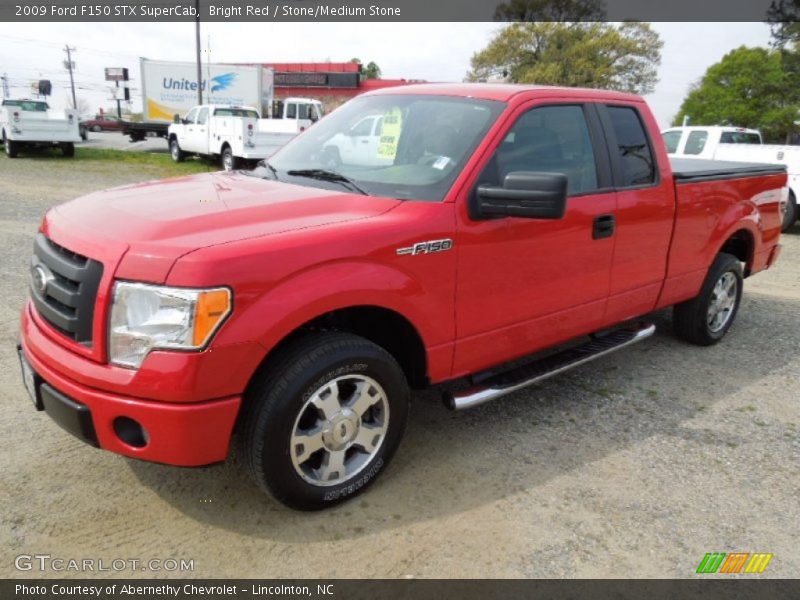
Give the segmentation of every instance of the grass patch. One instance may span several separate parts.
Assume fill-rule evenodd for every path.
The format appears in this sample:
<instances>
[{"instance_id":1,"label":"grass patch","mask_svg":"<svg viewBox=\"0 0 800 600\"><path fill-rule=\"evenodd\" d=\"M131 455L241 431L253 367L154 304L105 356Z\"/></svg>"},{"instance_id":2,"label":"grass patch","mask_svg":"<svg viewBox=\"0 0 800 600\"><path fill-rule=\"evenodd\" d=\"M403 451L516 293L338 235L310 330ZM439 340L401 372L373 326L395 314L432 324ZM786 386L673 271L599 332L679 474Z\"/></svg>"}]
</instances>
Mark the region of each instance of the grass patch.
<instances>
[{"instance_id":1,"label":"grass patch","mask_svg":"<svg viewBox=\"0 0 800 600\"><path fill-rule=\"evenodd\" d=\"M140 171L148 176L163 178L222 170L221 165L217 162L199 158L187 158L183 163L175 163L168 153L160 153L129 151L109 149L78 147L75 148L75 157L64 157L59 149L23 150L18 158L9 159L3 154L2 159L8 161L10 166L17 162L32 161L38 163L48 163L48 168L78 170L82 172L111 173L115 171L123 172Z\"/></svg>"},{"instance_id":2,"label":"grass patch","mask_svg":"<svg viewBox=\"0 0 800 600\"><path fill-rule=\"evenodd\" d=\"M220 170L220 166L204 160L196 159L188 159L182 163L175 163L168 154L128 151L109 149L86 148L78 147L73 160L84 162L94 162L98 163L107 162L124 165L149 167L162 172L164 176L182 175Z\"/></svg>"}]
</instances>

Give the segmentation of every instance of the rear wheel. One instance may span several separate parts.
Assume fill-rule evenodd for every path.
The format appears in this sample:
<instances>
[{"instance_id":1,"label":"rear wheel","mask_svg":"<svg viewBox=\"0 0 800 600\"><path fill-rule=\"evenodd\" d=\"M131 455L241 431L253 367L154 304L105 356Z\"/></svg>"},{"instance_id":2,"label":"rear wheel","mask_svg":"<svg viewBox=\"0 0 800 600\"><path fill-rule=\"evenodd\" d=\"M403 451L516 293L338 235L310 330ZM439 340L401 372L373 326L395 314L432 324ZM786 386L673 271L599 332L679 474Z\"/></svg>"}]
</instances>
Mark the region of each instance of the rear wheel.
<instances>
[{"instance_id":1,"label":"rear wheel","mask_svg":"<svg viewBox=\"0 0 800 600\"><path fill-rule=\"evenodd\" d=\"M227 145L223 150L221 155L221 159L223 167L225 171L232 171L236 170L240 168L240 159L233 154L232 149Z\"/></svg>"},{"instance_id":2,"label":"rear wheel","mask_svg":"<svg viewBox=\"0 0 800 600\"><path fill-rule=\"evenodd\" d=\"M102 127L99 125L95 125L91 127L91 131L96 132L100 132L102 131Z\"/></svg>"},{"instance_id":3,"label":"rear wheel","mask_svg":"<svg viewBox=\"0 0 800 600\"><path fill-rule=\"evenodd\" d=\"M798 217L798 209L797 200L793 192L790 190L788 199L783 208L783 212L782 231L785 232L789 230L794 224Z\"/></svg>"},{"instance_id":4,"label":"rear wheel","mask_svg":"<svg viewBox=\"0 0 800 600\"><path fill-rule=\"evenodd\" d=\"M172 138L169 143L170 149L170 154L174 162L179 163L183 161L185 157L184 153L181 149L179 144L177 138Z\"/></svg>"},{"instance_id":5,"label":"rear wheel","mask_svg":"<svg viewBox=\"0 0 800 600\"><path fill-rule=\"evenodd\" d=\"M403 372L393 357L382 348L363 338L346 333L331 332L311 335L288 346L272 359L268 367L251 385L246 395L239 440L245 464L257 483L287 506L302 510L315 510L328 507L358 494L371 484L388 463L396 450L404 432L408 413L409 389Z\"/></svg>"},{"instance_id":6,"label":"rear wheel","mask_svg":"<svg viewBox=\"0 0 800 600\"><path fill-rule=\"evenodd\" d=\"M740 304L743 285L742 266L737 258L727 253L720 253L712 265L697 297L675 306L673 316L674 328L677 335L686 340L697 345L706 346L715 344L721 340L732 325Z\"/></svg>"},{"instance_id":7,"label":"rear wheel","mask_svg":"<svg viewBox=\"0 0 800 600\"><path fill-rule=\"evenodd\" d=\"M59 146L62 152L65 157L73 157L75 153L75 148L74 143L60 143Z\"/></svg>"}]
</instances>

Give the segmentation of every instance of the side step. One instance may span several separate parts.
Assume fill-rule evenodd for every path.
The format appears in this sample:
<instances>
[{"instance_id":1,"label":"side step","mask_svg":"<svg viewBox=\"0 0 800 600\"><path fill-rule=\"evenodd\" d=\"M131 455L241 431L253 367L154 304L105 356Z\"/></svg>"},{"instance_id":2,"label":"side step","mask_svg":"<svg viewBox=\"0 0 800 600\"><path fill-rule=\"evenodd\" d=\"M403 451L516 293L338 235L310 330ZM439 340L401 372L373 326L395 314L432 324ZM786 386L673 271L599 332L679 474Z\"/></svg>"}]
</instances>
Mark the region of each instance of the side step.
<instances>
[{"instance_id":1,"label":"side step","mask_svg":"<svg viewBox=\"0 0 800 600\"><path fill-rule=\"evenodd\" d=\"M633 327L616 330L601 337L596 337L583 344L546 357L542 359L490 377L477 386L454 394L446 393L444 399L446 405L453 410L463 410L493 400L613 352L641 341L653 335L655 331L655 324L641 324Z\"/></svg>"}]
</instances>

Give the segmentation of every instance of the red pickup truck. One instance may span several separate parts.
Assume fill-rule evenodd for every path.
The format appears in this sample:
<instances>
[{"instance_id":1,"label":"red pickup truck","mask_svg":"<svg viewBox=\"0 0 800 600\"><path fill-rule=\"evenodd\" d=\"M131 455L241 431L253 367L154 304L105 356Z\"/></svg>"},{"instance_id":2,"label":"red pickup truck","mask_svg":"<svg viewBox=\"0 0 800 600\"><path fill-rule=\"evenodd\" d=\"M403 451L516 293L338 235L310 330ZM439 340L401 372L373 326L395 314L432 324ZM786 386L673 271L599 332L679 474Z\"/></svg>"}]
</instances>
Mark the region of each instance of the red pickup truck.
<instances>
[{"instance_id":1,"label":"red pickup truck","mask_svg":"<svg viewBox=\"0 0 800 600\"><path fill-rule=\"evenodd\" d=\"M648 337L655 329L642 316L673 305L676 334L695 344L714 345L729 331L739 306L744 278L771 266L778 257L782 202L787 201L786 174L783 166L668 159L656 122L641 97L613 92L511 85L457 84L408 86L359 96L306 131L253 171L209 174L136 184L92 194L49 210L36 237L31 267L31 296L22 312L20 356L25 381L37 408L88 443L130 457L176 465L204 465L226 460L234 433L245 465L260 486L292 508L318 509L351 497L373 482L398 448L407 421L410 390L455 379L444 399L454 410L485 402ZM369 116L375 121L366 136L356 126Z\"/></svg>"}]
</instances>

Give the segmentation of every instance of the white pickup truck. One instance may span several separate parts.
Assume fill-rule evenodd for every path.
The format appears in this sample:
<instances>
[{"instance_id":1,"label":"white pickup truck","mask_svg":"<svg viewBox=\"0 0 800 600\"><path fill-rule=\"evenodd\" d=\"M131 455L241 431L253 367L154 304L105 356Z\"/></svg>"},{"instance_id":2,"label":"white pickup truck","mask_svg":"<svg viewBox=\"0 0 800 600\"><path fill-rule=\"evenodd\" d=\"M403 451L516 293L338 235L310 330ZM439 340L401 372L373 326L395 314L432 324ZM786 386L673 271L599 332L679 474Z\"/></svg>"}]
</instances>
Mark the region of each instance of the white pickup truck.
<instances>
[{"instance_id":1,"label":"white pickup truck","mask_svg":"<svg viewBox=\"0 0 800 600\"><path fill-rule=\"evenodd\" d=\"M687 126L670 128L661 132L670 156L740 162L781 164L786 165L789 177L788 184L790 191L783 213L783 232L792 227L800 214L797 203L800 196L800 146L763 144L760 132L754 129L720 126Z\"/></svg>"},{"instance_id":2,"label":"white pickup truck","mask_svg":"<svg viewBox=\"0 0 800 600\"><path fill-rule=\"evenodd\" d=\"M176 116L175 122L168 128L168 142L172 159L179 163L189 154L221 158L224 169L228 171L238 169L244 161L252 161L267 158L292 138L321 118L322 110L320 101L293 97L284 101L282 114L274 118L262 119L254 107L211 104L200 105L191 109L183 119Z\"/></svg>"},{"instance_id":3,"label":"white pickup truck","mask_svg":"<svg viewBox=\"0 0 800 600\"><path fill-rule=\"evenodd\" d=\"M4 99L0 108L0 126L5 153L10 158L16 157L20 151L26 148L59 146L65 156L74 156L74 144L81 141L78 111L69 109L63 110L51 110L45 101L22 99Z\"/></svg>"}]
</instances>

